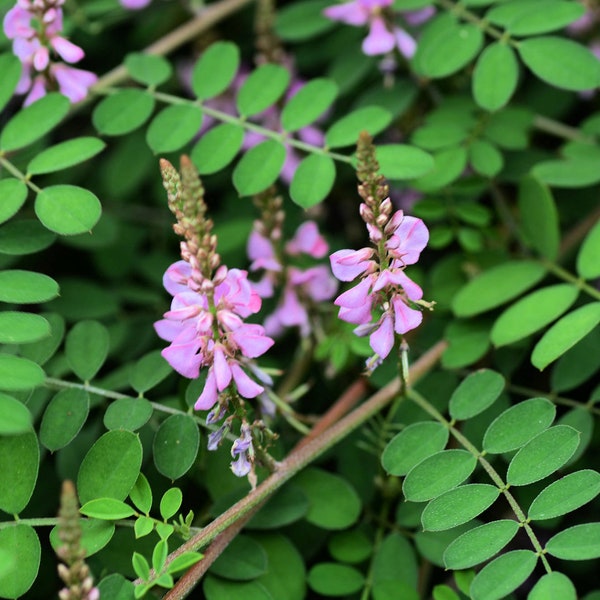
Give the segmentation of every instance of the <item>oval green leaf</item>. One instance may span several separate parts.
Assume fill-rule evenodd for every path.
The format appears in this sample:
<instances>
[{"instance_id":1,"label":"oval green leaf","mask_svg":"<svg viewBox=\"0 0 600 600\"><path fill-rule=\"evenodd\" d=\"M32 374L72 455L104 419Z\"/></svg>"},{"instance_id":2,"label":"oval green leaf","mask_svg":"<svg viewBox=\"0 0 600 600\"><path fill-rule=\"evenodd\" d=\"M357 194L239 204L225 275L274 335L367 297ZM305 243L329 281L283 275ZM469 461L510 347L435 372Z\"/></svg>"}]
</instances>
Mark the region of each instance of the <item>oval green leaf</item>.
<instances>
[{"instance_id":1,"label":"oval green leaf","mask_svg":"<svg viewBox=\"0 0 600 600\"><path fill-rule=\"evenodd\" d=\"M131 371L129 380L131 385L135 391L141 394L153 388L166 378L173 370L162 356L160 350L155 350L145 355L136 362Z\"/></svg>"},{"instance_id":2,"label":"oval green leaf","mask_svg":"<svg viewBox=\"0 0 600 600\"><path fill-rule=\"evenodd\" d=\"M192 88L198 99L205 100L217 96L225 91L231 84L237 72L240 61L240 53L238 47L230 42L219 41L213 44L205 51L195 65L192 72Z\"/></svg>"},{"instance_id":3,"label":"oval green leaf","mask_svg":"<svg viewBox=\"0 0 600 600\"><path fill-rule=\"evenodd\" d=\"M86 558L94 554L104 548L113 537L115 530L115 524L107 521L92 519L79 519L79 526L81 529L81 546L85 551ZM55 525L52 529L49 536L52 547L56 551L62 544L59 535L59 527Z\"/></svg>"},{"instance_id":4,"label":"oval green leaf","mask_svg":"<svg viewBox=\"0 0 600 600\"><path fill-rule=\"evenodd\" d=\"M182 104L180 105L172 105L165 108L154 117L149 126L146 135L147 143L155 154L173 152L179 150L197 135L202 123L202 112L197 106Z\"/></svg>"},{"instance_id":5,"label":"oval green leaf","mask_svg":"<svg viewBox=\"0 0 600 600\"><path fill-rule=\"evenodd\" d=\"M34 490L38 475L40 454L38 441L35 433L31 431L18 435L4 436L0 437L0 473L2 473L2 486L0 486L0 509L11 515L17 515L27 506ZM0 534L5 530L0 530Z\"/></svg>"},{"instance_id":6,"label":"oval green leaf","mask_svg":"<svg viewBox=\"0 0 600 600\"><path fill-rule=\"evenodd\" d=\"M80 509L81 514L93 518L104 520L114 520L125 519L135 514L134 509L125 503L113 498L98 498L85 503Z\"/></svg>"},{"instance_id":7,"label":"oval green leaf","mask_svg":"<svg viewBox=\"0 0 600 600\"><path fill-rule=\"evenodd\" d=\"M275 31L284 41L300 41L308 39L333 28L336 24L323 15L323 9L332 3L328 0L308 0L298 4L291 4L283 6L276 11Z\"/></svg>"},{"instance_id":8,"label":"oval green leaf","mask_svg":"<svg viewBox=\"0 0 600 600\"><path fill-rule=\"evenodd\" d=\"M16 219L0 227L0 253L10 255L25 255L39 252L50 246L56 240L56 235L43 227L37 219Z\"/></svg>"},{"instance_id":9,"label":"oval green leaf","mask_svg":"<svg viewBox=\"0 0 600 600\"><path fill-rule=\"evenodd\" d=\"M246 581L255 579L266 572L268 567L268 557L265 551L259 543L248 536L238 535L226 548L220 556L215 561L211 567L210 572L226 579L238 581Z\"/></svg>"},{"instance_id":10,"label":"oval green leaf","mask_svg":"<svg viewBox=\"0 0 600 600\"><path fill-rule=\"evenodd\" d=\"M486 140L481 139L473 141L469 146L469 159L474 170L478 173L486 177L494 177L501 171L504 164L504 158L501 152L492 144Z\"/></svg>"},{"instance_id":11,"label":"oval green leaf","mask_svg":"<svg viewBox=\"0 0 600 600\"><path fill-rule=\"evenodd\" d=\"M52 357L60 345L64 335L65 328L64 319L60 316L54 313L41 313L41 316L45 318L51 327L51 332L50 336L35 343L21 347L21 355L25 358L32 360L42 366L48 359Z\"/></svg>"},{"instance_id":12,"label":"oval green leaf","mask_svg":"<svg viewBox=\"0 0 600 600\"><path fill-rule=\"evenodd\" d=\"M24 344L34 342L42 339L50 335L50 325L46 319L40 315L13 311L0 312L0 343L7 344Z\"/></svg>"},{"instance_id":13,"label":"oval green leaf","mask_svg":"<svg viewBox=\"0 0 600 600\"><path fill-rule=\"evenodd\" d=\"M529 550L513 550L495 559L483 568L475 577L470 586L470 592L472 600L499 600L504 598L522 584L532 573L537 563L537 555Z\"/></svg>"},{"instance_id":14,"label":"oval green leaf","mask_svg":"<svg viewBox=\"0 0 600 600\"><path fill-rule=\"evenodd\" d=\"M201 175L215 173L230 164L238 153L242 145L245 133L243 128L236 124L224 123L214 127L204 134L191 151L191 158Z\"/></svg>"},{"instance_id":15,"label":"oval green leaf","mask_svg":"<svg viewBox=\"0 0 600 600\"><path fill-rule=\"evenodd\" d=\"M333 534L329 540L328 545L329 552L334 559L340 562L354 564L361 563L371 556L374 545L367 533L359 529L352 529Z\"/></svg>"},{"instance_id":16,"label":"oval green leaf","mask_svg":"<svg viewBox=\"0 0 600 600\"><path fill-rule=\"evenodd\" d=\"M444 449L449 437L449 430L441 424L433 421L428 421L411 424L395 436L387 445L382 453L381 462L383 467L389 474L399 476L405 475L415 466L428 457Z\"/></svg>"},{"instance_id":17,"label":"oval green leaf","mask_svg":"<svg viewBox=\"0 0 600 600\"><path fill-rule=\"evenodd\" d=\"M0 272L0 301L9 303L26 304L33 304L45 302L57 296L59 292L58 284L51 278L43 274L21 270L6 270Z\"/></svg>"},{"instance_id":18,"label":"oval green leaf","mask_svg":"<svg viewBox=\"0 0 600 600\"><path fill-rule=\"evenodd\" d=\"M517 86L519 69L514 50L505 43L498 41L487 46L478 59L473 74L472 85L473 97L479 106L489 111L495 111L505 106L512 96Z\"/></svg>"},{"instance_id":19,"label":"oval green leaf","mask_svg":"<svg viewBox=\"0 0 600 600\"><path fill-rule=\"evenodd\" d=\"M204 597L208 600L230 600L238 595L246 600L274 600L274 598L269 592L265 586L257 580L243 582L233 581L229 581L210 575L204 578L203 587Z\"/></svg>"},{"instance_id":20,"label":"oval green leaf","mask_svg":"<svg viewBox=\"0 0 600 600\"><path fill-rule=\"evenodd\" d=\"M97 155L104 149L106 145L102 140L92 137L80 137L65 141L44 150L35 156L29 163L27 167L27 174L34 175L49 173L61 170L81 163Z\"/></svg>"},{"instance_id":21,"label":"oval green leaf","mask_svg":"<svg viewBox=\"0 0 600 600\"><path fill-rule=\"evenodd\" d=\"M138 436L130 432L124 431L109 431L100 437L89 450L83 460L80 467L77 480L77 485L79 497L82 504L94 499L108 497L123 501L135 483L139 474L142 460L142 447Z\"/></svg>"},{"instance_id":22,"label":"oval green leaf","mask_svg":"<svg viewBox=\"0 0 600 600\"><path fill-rule=\"evenodd\" d=\"M247 527L253 529L267 530L279 528L297 521L307 515L309 508L309 501L301 490L293 484L288 484L274 495L256 515L252 518Z\"/></svg>"},{"instance_id":23,"label":"oval green leaf","mask_svg":"<svg viewBox=\"0 0 600 600\"><path fill-rule=\"evenodd\" d=\"M381 173L388 179L400 180L417 178L425 175L434 168L434 159L430 154L416 147L402 144L389 144L376 147L376 158L379 163Z\"/></svg>"},{"instance_id":24,"label":"oval green leaf","mask_svg":"<svg viewBox=\"0 0 600 600\"><path fill-rule=\"evenodd\" d=\"M300 206L307 209L319 203L324 200L331 190L335 179L336 172L334 160L325 155L313 154L303 159L296 169L290 187L290 195L293 201Z\"/></svg>"},{"instance_id":25,"label":"oval green leaf","mask_svg":"<svg viewBox=\"0 0 600 600\"><path fill-rule=\"evenodd\" d=\"M0 436L15 435L29 432L32 428L32 415L28 408L20 401L6 394L0 393Z\"/></svg>"},{"instance_id":26,"label":"oval green leaf","mask_svg":"<svg viewBox=\"0 0 600 600\"><path fill-rule=\"evenodd\" d=\"M0 111L2 111L7 103L13 95L21 76L22 64L20 60L11 52L5 52L0 55L0 73L2 73L2 78L0 81Z\"/></svg>"},{"instance_id":27,"label":"oval green leaf","mask_svg":"<svg viewBox=\"0 0 600 600\"><path fill-rule=\"evenodd\" d=\"M335 122L327 131L325 137L325 142L328 147L333 148L352 145L356 145L360 134L363 130L373 136L380 132L388 126L392 119L391 113L383 108L378 106L369 106L354 110Z\"/></svg>"},{"instance_id":28,"label":"oval green leaf","mask_svg":"<svg viewBox=\"0 0 600 600\"><path fill-rule=\"evenodd\" d=\"M92 379L98 372L107 358L109 347L109 334L105 326L96 321L87 320L78 322L69 332L66 337L65 348L65 353L69 366L79 379L86 382Z\"/></svg>"},{"instance_id":29,"label":"oval green leaf","mask_svg":"<svg viewBox=\"0 0 600 600\"><path fill-rule=\"evenodd\" d=\"M467 569L486 561L502 550L514 537L519 529L519 524L516 520L506 519L495 521L482 525L464 533L450 543L443 555L444 563L447 569L458 570Z\"/></svg>"},{"instance_id":30,"label":"oval green leaf","mask_svg":"<svg viewBox=\"0 0 600 600\"><path fill-rule=\"evenodd\" d=\"M509 408L497 417L489 426L485 433L483 440L483 449L489 454L500 454L513 451L523 446L538 434L547 429L553 423L556 413L556 407L545 398L539 397L526 400Z\"/></svg>"},{"instance_id":31,"label":"oval green leaf","mask_svg":"<svg viewBox=\"0 0 600 600\"><path fill-rule=\"evenodd\" d=\"M558 598L562 600L577 600L577 592L571 580L565 575L557 571L553 571L544 575L540 578L527 596L527 600L554 600Z\"/></svg>"},{"instance_id":32,"label":"oval green leaf","mask_svg":"<svg viewBox=\"0 0 600 600\"><path fill-rule=\"evenodd\" d=\"M12 355L6 354L0 354L0 390L14 391L29 390L34 388L43 383L45 378L45 374L41 367L35 363L27 359Z\"/></svg>"},{"instance_id":33,"label":"oval green leaf","mask_svg":"<svg viewBox=\"0 0 600 600\"><path fill-rule=\"evenodd\" d=\"M103 134L113 136L122 135L133 131L142 125L149 118L153 111L155 102L153 97L144 91L130 88L118 91L101 101L96 107L92 115L92 122L98 131Z\"/></svg>"},{"instance_id":34,"label":"oval green leaf","mask_svg":"<svg viewBox=\"0 0 600 600\"><path fill-rule=\"evenodd\" d=\"M577 525L561 531L552 537L547 543L545 549L552 556L565 560L586 560L600 558L600 523L595 522Z\"/></svg>"},{"instance_id":35,"label":"oval green leaf","mask_svg":"<svg viewBox=\"0 0 600 600\"><path fill-rule=\"evenodd\" d=\"M0 179L0 197L4 199L0 205L0 223L3 223L15 215L25 202L28 192L26 185L20 180L13 178Z\"/></svg>"},{"instance_id":36,"label":"oval green leaf","mask_svg":"<svg viewBox=\"0 0 600 600\"><path fill-rule=\"evenodd\" d=\"M520 449L510 462L507 473L507 484L518 486L527 485L543 479L556 471L566 463L576 450L579 443L579 433L571 427L564 425L557 425L545 430L536 436Z\"/></svg>"},{"instance_id":37,"label":"oval green leaf","mask_svg":"<svg viewBox=\"0 0 600 600\"><path fill-rule=\"evenodd\" d=\"M492 485L475 483L462 486L448 491L429 502L423 511L421 518L423 530L428 531L442 531L456 527L473 519L483 512L493 504L500 493L499 489Z\"/></svg>"},{"instance_id":38,"label":"oval green leaf","mask_svg":"<svg viewBox=\"0 0 600 600\"><path fill-rule=\"evenodd\" d=\"M537 284L546 274L545 268L537 262L522 260L524 261L508 261L481 273L465 285L456 295L453 302L453 310L458 317L467 317L482 313L497 307L514 298Z\"/></svg>"},{"instance_id":39,"label":"oval green leaf","mask_svg":"<svg viewBox=\"0 0 600 600\"><path fill-rule=\"evenodd\" d=\"M35 213L44 226L50 230L62 235L73 235L90 232L101 216L101 206L97 197L90 191L76 186L63 184L47 187L37 194L35 202Z\"/></svg>"},{"instance_id":40,"label":"oval green leaf","mask_svg":"<svg viewBox=\"0 0 600 600\"><path fill-rule=\"evenodd\" d=\"M120 398L111 403L104 415L103 421L106 428L110 430L119 429L124 429L130 431L136 431L146 424L151 417L153 412L152 404L148 401L142 398Z\"/></svg>"},{"instance_id":41,"label":"oval green leaf","mask_svg":"<svg viewBox=\"0 0 600 600\"><path fill-rule=\"evenodd\" d=\"M414 502L423 502L439 496L445 492L456 487L465 481L474 470L477 464L477 459L471 453L461 449L442 450L428 457L411 469L404 480L403 491L407 500Z\"/></svg>"},{"instance_id":42,"label":"oval green leaf","mask_svg":"<svg viewBox=\"0 0 600 600\"><path fill-rule=\"evenodd\" d=\"M413 180L412 185L420 191L431 192L436 191L448 185L460 177L467 165L467 149L462 146L457 146L444 149L432 155L434 161L433 168L428 171L425 175Z\"/></svg>"},{"instance_id":43,"label":"oval green leaf","mask_svg":"<svg viewBox=\"0 0 600 600\"><path fill-rule=\"evenodd\" d=\"M177 414L169 417L161 424L155 435L153 443L153 453L155 466L161 474L173 480L183 476L191 467L196 459L200 440L199 430L194 419L187 415Z\"/></svg>"},{"instance_id":44,"label":"oval green leaf","mask_svg":"<svg viewBox=\"0 0 600 600\"><path fill-rule=\"evenodd\" d=\"M40 427L40 441L48 449L53 452L69 444L79 432L87 419L89 411L89 395L84 389L71 388L62 390L55 395L46 408Z\"/></svg>"},{"instance_id":45,"label":"oval green leaf","mask_svg":"<svg viewBox=\"0 0 600 600\"><path fill-rule=\"evenodd\" d=\"M572 347L600 323L600 302L593 302L580 307L564 316L549 329L535 346L531 356L531 361L533 365L542 370Z\"/></svg>"},{"instance_id":46,"label":"oval green leaf","mask_svg":"<svg viewBox=\"0 0 600 600\"><path fill-rule=\"evenodd\" d=\"M338 94L338 87L332 80L322 78L312 80L299 89L289 100L283 108L281 116L281 121L284 131L293 132L298 130L316 121L324 112L328 110Z\"/></svg>"},{"instance_id":47,"label":"oval green leaf","mask_svg":"<svg viewBox=\"0 0 600 600\"><path fill-rule=\"evenodd\" d=\"M37 576L40 564L41 552L41 545L37 534L31 526L23 524L20 524L0 530L0 553L11 558L6 569L0 575L0 597L14 599L19 598L27 592L34 582Z\"/></svg>"},{"instance_id":48,"label":"oval green leaf","mask_svg":"<svg viewBox=\"0 0 600 600\"><path fill-rule=\"evenodd\" d=\"M266 63L260 66L250 74L244 82L237 95L236 102L239 111L242 116L247 117L252 116L261 112L278 101L289 85L290 79L290 74L288 70L279 65Z\"/></svg>"},{"instance_id":49,"label":"oval green leaf","mask_svg":"<svg viewBox=\"0 0 600 600\"><path fill-rule=\"evenodd\" d=\"M337 563L319 563L311 568L308 574L307 579L308 584L313 591L322 596L331 597L348 597L358 592L363 588L365 580L364 575L356 569L350 566Z\"/></svg>"},{"instance_id":50,"label":"oval green leaf","mask_svg":"<svg viewBox=\"0 0 600 600\"><path fill-rule=\"evenodd\" d=\"M135 81L150 86L157 86L168 80L172 72L172 67L168 60L161 56L152 54L140 53L131 53L126 56L124 62L128 72Z\"/></svg>"},{"instance_id":51,"label":"oval green leaf","mask_svg":"<svg viewBox=\"0 0 600 600\"><path fill-rule=\"evenodd\" d=\"M503 376L496 372L488 369L481 369L472 373L465 379L461 383L452 394L449 403L449 412L452 418L458 420L465 420L473 417L487 409L499 397L505 386L505 381Z\"/></svg>"},{"instance_id":52,"label":"oval green leaf","mask_svg":"<svg viewBox=\"0 0 600 600\"><path fill-rule=\"evenodd\" d=\"M600 276L600 260L597 259L600 255L600 219L587 235L582 244L577 257L577 262L576 266L578 274L583 278L589 280Z\"/></svg>"},{"instance_id":53,"label":"oval green leaf","mask_svg":"<svg viewBox=\"0 0 600 600\"><path fill-rule=\"evenodd\" d=\"M274 140L266 140L247 151L238 163L233 171L232 180L236 189L241 196L253 195L265 190L277 179L285 161L286 151L282 144Z\"/></svg>"}]
</instances>

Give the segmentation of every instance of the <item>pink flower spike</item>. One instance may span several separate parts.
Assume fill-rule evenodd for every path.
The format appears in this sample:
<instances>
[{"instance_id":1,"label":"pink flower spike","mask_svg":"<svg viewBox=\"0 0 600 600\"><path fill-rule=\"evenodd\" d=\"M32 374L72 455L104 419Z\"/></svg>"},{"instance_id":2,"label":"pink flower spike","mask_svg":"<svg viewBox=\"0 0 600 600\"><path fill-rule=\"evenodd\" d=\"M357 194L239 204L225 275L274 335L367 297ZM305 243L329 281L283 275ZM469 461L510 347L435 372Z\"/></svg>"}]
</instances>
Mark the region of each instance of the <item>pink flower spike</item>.
<instances>
[{"instance_id":1,"label":"pink flower spike","mask_svg":"<svg viewBox=\"0 0 600 600\"><path fill-rule=\"evenodd\" d=\"M370 56L374 55L385 54L393 50L396 44L396 40L394 36L388 29L382 17L376 16L371 20L369 34L363 41L362 45L362 49L365 54Z\"/></svg>"},{"instance_id":2,"label":"pink flower spike","mask_svg":"<svg viewBox=\"0 0 600 600\"><path fill-rule=\"evenodd\" d=\"M385 359L389 354L394 344L394 338L393 323L391 315L389 313L385 313L377 330L370 335L369 342L371 347L380 358Z\"/></svg>"},{"instance_id":3,"label":"pink flower spike","mask_svg":"<svg viewBox=\"0 0 600 600\"><path fill-rule=\"evenodd\" d=\"M420 311L410 308L403 300L400 296L396 296L392 301L395 315L395 331L399 334L403 334L417 327L421 324L423 317L422 313Z\"/></svg>"},{"instance_id":4,"label":"pink flower spike","mask_svg":"<svg viewBox=\"0 0 600 600\"><path fill-rule=\"evenodd\" d=\"M298 227L294 236L286 245L287 252L292 255L296 255L303 253L317 259L325 256L328 250L328 245L326 241L319 232L317 224L313 221L307 221Z\"/></svg>"},{"instance_id":5,"label":"pink flower spike","mask_svg":"<svg viewBox=\"0 0 600 600\"><path fill-rule=\"evenodd\" d=\"M232 363L231 369L235 383L241 396L245 398L254 398L264 391L264 388L251 379L237 363Z\"/></svg>"},{"instance_id":6,"label":"pink flower spike","mask_svg":"<svg viewBox=\"0 0 600 600\"><path fill-rule=\"evenodd\" d=\"M212 368L211 368L208 373L207 379L206 379L203 391L197 400L194 406L195 410L210 410L214 405L217 402L218 396L217 388L214 374Z\"/></svg>"},{"instance_id":7,"label":"pink flower spike","mask_svg":"<svg viewBox=\"0 0 600 600\"><path fill-rule=\"evenodd\" d=\"M364 25L368 22L369 10L364 8L361 4L360 0L354 0L350 2L346 2L328 7L323 10L323 14L328 18L332 20L337 21L356 26Z\"/></svg>"},{"instance_id":8,"label":"pink flower spike","mask_svg":"<svg viewBox=\"0 0 600 600\"><path fill-rule=\"evenodd\" d=\"M335 277L341 281L351 281L361 274L373 267L375 263L369 259L375 254L373 248L363 248L357 251L345 249L334 252L330 257L331 268Z\"/></svg>"},{"instance_id":9,"label":"pink flower spike","mask_svg":"<svg viewBox=\"0 0 600 600\"><path fill-rule=\"evenodd\" d=\"M78 46L60 36L56 36L50 39L50 44L63 60L69 63L75 63L80 61L84 56L84 51Z\"/></svg>"}]
</instances>

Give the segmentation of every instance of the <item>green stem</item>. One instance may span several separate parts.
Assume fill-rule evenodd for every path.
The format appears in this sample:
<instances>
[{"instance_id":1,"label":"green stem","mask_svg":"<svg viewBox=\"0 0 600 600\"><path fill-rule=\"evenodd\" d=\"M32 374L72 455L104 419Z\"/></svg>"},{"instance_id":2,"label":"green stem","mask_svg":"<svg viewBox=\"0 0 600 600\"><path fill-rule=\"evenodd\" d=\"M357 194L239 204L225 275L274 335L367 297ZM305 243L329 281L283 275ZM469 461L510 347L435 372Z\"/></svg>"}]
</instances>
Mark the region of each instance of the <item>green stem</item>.
<instances>
[{"instance_id":1,"label":"green stem","mask_svg":"<svg viewBox=\"0 0 600 600\"><path fill-rule=\"evenodd\" d=\"M581 130L564 124L549 118L542 115L535 115L533 122L534 127L539 130L570 141L576 141L593 143L596 141L593 137L585 135Z\"/></svg>"},{"instance_id":2,"label":"green stem","mask_svg":"<svg viewBox=\"0 0 600 600\"><path fill-rule=\"evenodd\" d=\"M570 283L573 283L576 287L585 292L596 300L600 300L600 291L591 286L582 279L577 277L565 269L553 262L542 257L540 260L543 266L559 278Z\"/></svg>"},{"instance_id":3,"label":"green stem","mask_svg":"<svg viewBox=\"0 0 600 600\"><path fill-rule=\"evenodd\" d=\"M24 174L16 167L0 152L0 166L1 166L18 179L24 183L33 191L39 194L43 190L36 185Z\"/></svg>"},{"instance_id":4,"label":"green stem","mask_svg":"<svg viewBox=\"0 0 600 600\"><path fill-rule=\"evenodd\" d=\"M59 518L55 517L50 518L34 518L16 519L12 521L6 521L0 522L0 530L19 525L28 525L32 527L52 527L58 524Z\"/></svg>"},{"instance_id":5,"label":"green stem","mask_svg":"<svg viewBox=\"0 0 600 600\"><path fill-rule=\"evenodd\" d=\"M561 396L551 392L545 392L523 386L508 384L507 388L508 390L521 395L531 397L543 397L555 404L563 405L587 410L593 414L600 415L600 408L593 406L589 403L584 404L575 400Z\"/></svg>"},{"instance_id":6,"label":"green stem","mask_svg":"<svg viewBox=\"0 0 600 600\"><path fill-rule=\"evenodd\" d=\"M477 15L460 4L455 3L449 0L436 0L436 3L440 6L453 13L463 20L478 26L483 31L492 37L498 40L503 40L515 47L518 45L516 41L511 39L508 34L492 26L488 22Z\"/></svg>"}]
</instances>

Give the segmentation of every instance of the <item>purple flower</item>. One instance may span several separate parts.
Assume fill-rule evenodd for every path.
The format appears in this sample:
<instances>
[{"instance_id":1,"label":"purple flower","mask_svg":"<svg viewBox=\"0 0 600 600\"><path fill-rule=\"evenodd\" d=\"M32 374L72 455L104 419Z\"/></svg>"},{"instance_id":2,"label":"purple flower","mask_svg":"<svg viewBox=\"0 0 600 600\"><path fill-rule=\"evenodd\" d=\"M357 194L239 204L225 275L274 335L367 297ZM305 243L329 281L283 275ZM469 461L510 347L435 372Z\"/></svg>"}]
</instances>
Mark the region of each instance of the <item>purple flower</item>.
<instances>
[{"instance_id":1,"label":"purple flower","mask_svg":"<svg viewBox=\"0 0 600 600\"><path fill-rule=\"evenodd\" d=\"M248 424L244 422L241 427L240 436L234 442L231 449L231 455L234 459L231 463L231 469L236 476L241 477L248 475L252 468L252 462L254 455L254 450L251 430Z\"/></svg>"}]
</instances>

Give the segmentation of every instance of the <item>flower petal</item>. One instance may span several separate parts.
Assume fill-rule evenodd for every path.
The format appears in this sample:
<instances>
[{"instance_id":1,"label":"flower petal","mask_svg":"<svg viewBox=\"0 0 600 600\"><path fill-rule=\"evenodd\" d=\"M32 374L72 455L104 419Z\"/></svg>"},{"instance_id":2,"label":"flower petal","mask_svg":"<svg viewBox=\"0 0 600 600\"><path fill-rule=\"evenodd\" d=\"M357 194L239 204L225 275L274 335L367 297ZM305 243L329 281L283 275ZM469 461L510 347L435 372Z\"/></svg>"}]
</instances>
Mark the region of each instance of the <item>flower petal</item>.
<instances>
[{"instance_id":1,"label":"flower petal","mask_svg":"<svg viewBox=\"0 0 600 600\"><path fill-rule=\"evenodd\" d=\"M419 326L423 318L422 312L411 308L397 295L392 302L393 304L395 316L395 324L394 329L399 334L403 334Z\"/></svg>"}]
</instances>

